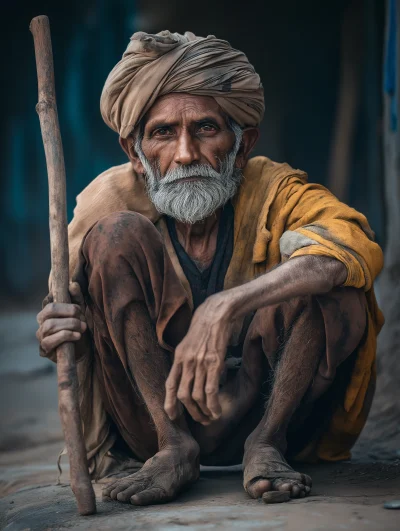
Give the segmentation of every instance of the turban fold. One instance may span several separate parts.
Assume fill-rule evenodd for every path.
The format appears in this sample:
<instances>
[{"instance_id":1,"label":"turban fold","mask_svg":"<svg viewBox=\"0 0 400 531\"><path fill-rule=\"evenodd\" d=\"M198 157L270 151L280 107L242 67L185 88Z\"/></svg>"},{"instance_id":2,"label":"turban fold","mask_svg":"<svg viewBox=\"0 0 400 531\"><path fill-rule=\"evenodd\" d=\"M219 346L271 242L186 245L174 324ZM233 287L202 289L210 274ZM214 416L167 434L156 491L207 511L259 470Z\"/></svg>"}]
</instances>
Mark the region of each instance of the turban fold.
<instances>
[{"instance_id":1,"label":"turban fold","mask_svg":"<svg viewBox=\"0 0 400 531\"><path fill-rule=\"evenodd\" d=\"M213 97L223 110L242 127L259 125L264 113L264 100L262 84L258 75L244 53L232 48L228 42L212 36L198 37L188 31L183 35L164 31L155 35L139 32L134 34L122 58L109 74L102 92L100 106L102 116L107 125L123 138L128 136L155 102L157 98L167 94L180 92L195 95Z\"/></svg>"}]
</instances>

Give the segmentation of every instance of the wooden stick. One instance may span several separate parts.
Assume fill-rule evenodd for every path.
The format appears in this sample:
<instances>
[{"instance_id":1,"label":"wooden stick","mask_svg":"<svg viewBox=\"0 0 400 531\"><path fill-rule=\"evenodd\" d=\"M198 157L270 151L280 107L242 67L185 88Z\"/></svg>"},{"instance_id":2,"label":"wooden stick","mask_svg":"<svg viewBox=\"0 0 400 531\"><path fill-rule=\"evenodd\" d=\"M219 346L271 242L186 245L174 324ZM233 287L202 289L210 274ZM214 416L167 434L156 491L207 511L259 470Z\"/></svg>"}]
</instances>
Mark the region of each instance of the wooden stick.
<instances>
[{"instance_id":1,"label":"wooden stick","mask_svg":"<svg viewBox=\"0 0 400 531\"><path fill-rule=\"evenodd\" d=\"M59 126L55 92L53 60L49 21L48 16L38 16L31 21L30 30L33 35L35 50L39 96L36 108L39 117L46 159L49 188L49 212L52 276L52 294L55 302L69 303L69 260L66 203L66 185L64 160L61 136ZM82 428L78 395L78 383L73 342L68 342L57 348L57 359L59 411L69 458L71 487L77 501L78 510L81 515L89 515L96 512L95 496L88 472L87 460Z\"/></svg>"}]
</instances>

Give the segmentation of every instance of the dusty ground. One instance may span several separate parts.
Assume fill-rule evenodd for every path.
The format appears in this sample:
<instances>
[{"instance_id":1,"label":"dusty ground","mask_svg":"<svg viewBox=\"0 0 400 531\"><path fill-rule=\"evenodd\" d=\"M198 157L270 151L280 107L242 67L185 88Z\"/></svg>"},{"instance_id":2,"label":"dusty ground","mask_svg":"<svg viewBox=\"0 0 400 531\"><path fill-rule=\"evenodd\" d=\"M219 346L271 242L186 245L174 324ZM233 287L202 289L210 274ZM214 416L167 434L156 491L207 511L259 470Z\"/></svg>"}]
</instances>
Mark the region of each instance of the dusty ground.
<instances>
[{"instance_id":1,"label":"dusty ground","mask_svg":"<svg viewBox=\"0 0 400 531\"><path fill-rule=\"evenodd\" d=\"M173 531L185 528L191 530L222 529L246 529L314 531L321 530L398 530L400 526L400 511L383 509L384 502L400 498L400 426L396 418L387 423L377 411L355 450L353 462L301 468L313 476L314 486L311 498L278 505L266 505L248 498L241 487L241 474L238 467L227 470L203 469L200 481L172 504L154 507L140 508L99 501L97 516L82 518L77 516L73 497L68 485L56 486L57 470L55 465L58 453L62 446L62 438L57 412L57 398L54 367L49 361L39 358L34 334L36 329L34 313L26 312L0 318L0 472L0 529L14 530L85 529L101 530L128 529L141 529ZM68 479L66 467L62 480ZM100 486L96 486L96 493L100 494Z\"/></svg>"}]
</instances>

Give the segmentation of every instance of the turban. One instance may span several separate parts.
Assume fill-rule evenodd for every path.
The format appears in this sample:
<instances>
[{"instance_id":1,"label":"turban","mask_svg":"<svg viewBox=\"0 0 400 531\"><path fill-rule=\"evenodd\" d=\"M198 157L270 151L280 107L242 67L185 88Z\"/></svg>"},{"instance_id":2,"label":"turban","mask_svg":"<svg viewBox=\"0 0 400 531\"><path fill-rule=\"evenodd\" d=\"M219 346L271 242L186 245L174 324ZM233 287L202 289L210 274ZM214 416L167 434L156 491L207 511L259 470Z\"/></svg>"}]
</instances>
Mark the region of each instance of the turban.
<instances>
[{"instance_id":1,"label":"turban","mask_svg":"<svg viewBox=\"0 0 400 531\"><path fill-rule=\"evenodd\" d=\"M264 111L263 89L258 75L244 53L232 48L228 42L212 36L198 37L188 31L183 35L164 31L154 35L141 32L134 33L122 58L109 74L102 92L100 106L102 116L107 125L123 138L128 136L159 97L172 93L186 93L191 95L212 96L223 110L241 126L257 126L262 119Z\"/></svg>"}]
</instances>

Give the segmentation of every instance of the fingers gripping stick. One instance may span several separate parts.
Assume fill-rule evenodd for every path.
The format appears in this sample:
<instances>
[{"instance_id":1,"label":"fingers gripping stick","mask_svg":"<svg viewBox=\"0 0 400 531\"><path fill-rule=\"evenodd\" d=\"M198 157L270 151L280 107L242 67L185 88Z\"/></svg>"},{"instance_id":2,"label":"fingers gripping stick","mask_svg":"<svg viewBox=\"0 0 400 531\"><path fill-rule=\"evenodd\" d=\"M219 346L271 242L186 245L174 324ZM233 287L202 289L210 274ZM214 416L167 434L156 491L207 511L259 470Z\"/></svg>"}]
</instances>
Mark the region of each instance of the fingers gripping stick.
<instances>
[{"instance_id":1,"label":"fingers gripping stick","mask_svg":"<svg viewBox=\"0 0 400 531\"><path fill-rule=\"evenodd\" d=\"M66 201L66 189L65 170L62 144L58 120L55 92L53 61L49 22L47 16L38 16L31 21L30 28L33 35L37 69L39 100L36 108L39 116L46 159L49 187L50 234L52 273L52 289L54 301L65 303L69 302L68 286L69 282L69 265ZM73 342L63 344L57 348L57 361L59 404L59 410L69 457L71 486L77 500L78 510L81 515L89 515L96 512L95 496L89 475L81 421L78 397L78 385Z\"/></svg>"}]
</instances>

